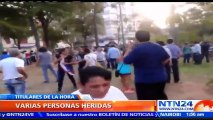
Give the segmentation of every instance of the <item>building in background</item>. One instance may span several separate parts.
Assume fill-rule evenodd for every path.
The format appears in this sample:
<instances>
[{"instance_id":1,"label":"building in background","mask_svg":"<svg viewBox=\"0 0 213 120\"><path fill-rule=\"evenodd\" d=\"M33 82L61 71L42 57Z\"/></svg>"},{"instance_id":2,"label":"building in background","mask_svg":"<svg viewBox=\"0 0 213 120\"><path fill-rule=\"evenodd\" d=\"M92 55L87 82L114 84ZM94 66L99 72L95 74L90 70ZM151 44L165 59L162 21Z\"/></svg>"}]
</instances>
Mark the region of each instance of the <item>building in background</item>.
<instances>
[{"instance_id":1,"label":"building in background","mask_svg":"<svg viewBox=\"0 0 213 120\"><path fill-rule=\"evenodd\" d=\"M20 45L22 50L31 50L35 51L36 50L35 41L34 37L28 37L30 38L21 39L21 44ZM7 38L9 39L3 38L2 39L2 43L3 49L16 48L17 48L17 46L12 38ZM41 47L43 44L43 43L41 40L40 43Z\"/></svg>"}]
</instances>

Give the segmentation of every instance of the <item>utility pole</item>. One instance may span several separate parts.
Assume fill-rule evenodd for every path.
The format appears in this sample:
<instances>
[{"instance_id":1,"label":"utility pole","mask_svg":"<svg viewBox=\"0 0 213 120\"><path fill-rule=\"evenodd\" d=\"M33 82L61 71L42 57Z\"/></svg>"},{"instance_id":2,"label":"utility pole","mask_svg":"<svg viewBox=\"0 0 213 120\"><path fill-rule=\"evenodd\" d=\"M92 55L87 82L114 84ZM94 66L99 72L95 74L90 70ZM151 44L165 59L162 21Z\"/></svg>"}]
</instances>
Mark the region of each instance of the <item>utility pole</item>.
<instances>
[{"instance_id":1,"label":"utility pole","mask_svg":"<svg viewBox=\"0 0 213 120\"><path fill-rule=\"evenodd\" d=\"M97 19L96 21L97 15L97 10L96 6L97 8L97 4L98 3L94 2L94 12L93 10L94 14L94 25L95 39L96 47L100 47L99 46L98 34L97 29Z\"/></svg>"},{"instance_id":2,"label":"utility pole","mask_svg":"<svg viewBox=\"0 0 213 120\"><path fill-rule=\"evenodd\" d=\"M123 43L124 46L125 44L124 32L123 27L123 17L122 12L121 3L118 3L120 12L120 17L121 31Z\"/></svg>"}]
</instances>

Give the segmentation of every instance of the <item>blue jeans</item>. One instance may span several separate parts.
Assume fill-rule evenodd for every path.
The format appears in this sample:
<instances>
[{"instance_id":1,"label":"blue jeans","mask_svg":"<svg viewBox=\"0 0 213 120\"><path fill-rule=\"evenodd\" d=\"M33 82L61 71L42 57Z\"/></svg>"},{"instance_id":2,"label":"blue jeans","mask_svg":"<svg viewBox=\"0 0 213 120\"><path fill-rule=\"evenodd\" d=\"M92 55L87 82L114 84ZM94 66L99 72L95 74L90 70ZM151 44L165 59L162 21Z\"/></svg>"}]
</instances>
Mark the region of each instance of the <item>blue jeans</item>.
<instances>
[{"instance_id":1,"label":"blue jeans","mask_svg":"<svg viewBox=\"0 0 213 120\"><path fill-rule=\"evenodd\" d=\"M12 94L25 94L25 87L26 89L25 84L25 80L20 80L22 79L17 80L15 79L11 79L9 80L5 80L5 84L7 88L11 95Z\"/></svg>"},{"instance_id":2,"label":"blue jeans","mask_svg":"<svg viewBox=\"0 0 213 120\"><path fill-rule=\"evenodd\" d=\"M116 58L110 58L109 61L111 65L112 70L113 69L116 69L117 67L117 63Z\"/></svg>"},{"instance_id":3,"label":"blue jeans","mask_svg":"<svg viewBox=\"0 0 213 120\"><path fill-rule=\"evenodd\" d=\"M52 65L50 64L44 64L46 65L41 65L42 70L45 81L49 81L48 70L49 68L50 70L53 74L54 75L56 80L57 80L57 74Z\"/></svg>"},{"instance_id":4,"label":"blue jeans","mask_svg":"<svg viewBox=\"0 0 213 120\"><path fill-rule=\"evenodd\" d=\"M190 61L191 54L184 54L184 61L182 62L186 63L189 63Z\"/></svg>"}]
</instances>

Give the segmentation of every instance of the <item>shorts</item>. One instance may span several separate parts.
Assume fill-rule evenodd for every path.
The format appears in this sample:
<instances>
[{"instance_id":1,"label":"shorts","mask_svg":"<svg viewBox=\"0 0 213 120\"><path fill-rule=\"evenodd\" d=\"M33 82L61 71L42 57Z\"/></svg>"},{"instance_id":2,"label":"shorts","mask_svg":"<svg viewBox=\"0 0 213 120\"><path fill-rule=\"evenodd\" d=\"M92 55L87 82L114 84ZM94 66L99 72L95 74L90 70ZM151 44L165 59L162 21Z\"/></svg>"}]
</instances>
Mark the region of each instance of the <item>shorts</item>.
<instances>
[{"instance_id":1,"label":"shorts","mask_svg":"<svg viewBox=\"0 0 213 120\"><path fill-rule=\"evenodd\" d=\"M131 73L121 74L120 72L120 76L131 75Z\"/></svg>"}]
</instances>

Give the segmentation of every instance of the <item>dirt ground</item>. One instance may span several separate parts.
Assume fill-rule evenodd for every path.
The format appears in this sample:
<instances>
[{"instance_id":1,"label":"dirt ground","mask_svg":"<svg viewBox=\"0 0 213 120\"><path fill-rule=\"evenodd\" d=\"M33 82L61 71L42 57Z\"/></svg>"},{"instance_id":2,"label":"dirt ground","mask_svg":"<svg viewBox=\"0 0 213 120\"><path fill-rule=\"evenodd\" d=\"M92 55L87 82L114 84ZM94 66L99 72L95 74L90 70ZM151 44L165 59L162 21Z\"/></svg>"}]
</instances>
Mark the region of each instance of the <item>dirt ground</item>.
<instances>
[{"instance_id":1,"label":"dirt ground","mask_svg":"<svg viewBox=\"0 0 213 120\"><path fill-rule=\"evenodd\" d=\"M183 99L181 100L189 99L193 100L206 99L212 99L213 97L213 88L212 86L208 86L207 87L206 82L202 82L202 80L188 80L192 78L193 77L188 76L183 73L181 73L181 82L177 84L171 83L166 85L166 92L170 100L171 99ZM53 76L49 71L50 79L51 83L43 83L43 77L41 71L41 69L33 65L26 68L29 75L29 77L27 80L27 93L34 94L53 94L57 93L57 83L53 77ZM64 84L62 91L62 93L67 94L71 93L74 90L71 83L67 77L65 77ZM112 85L113 85L120 88L121 86L120 81L117 77L112 80ZM2 79L0 82L0 93L2 94L7 93L7 92L4 85ZM137 99L135 94L125 94L128 98L133 100ZM195 78L193 78L193 79L197 79Z\"/></svg>"}]
</instances>

